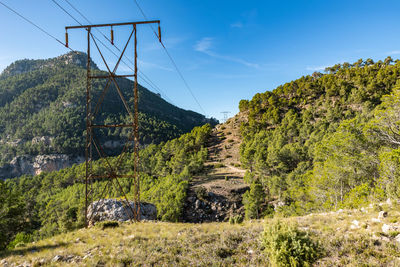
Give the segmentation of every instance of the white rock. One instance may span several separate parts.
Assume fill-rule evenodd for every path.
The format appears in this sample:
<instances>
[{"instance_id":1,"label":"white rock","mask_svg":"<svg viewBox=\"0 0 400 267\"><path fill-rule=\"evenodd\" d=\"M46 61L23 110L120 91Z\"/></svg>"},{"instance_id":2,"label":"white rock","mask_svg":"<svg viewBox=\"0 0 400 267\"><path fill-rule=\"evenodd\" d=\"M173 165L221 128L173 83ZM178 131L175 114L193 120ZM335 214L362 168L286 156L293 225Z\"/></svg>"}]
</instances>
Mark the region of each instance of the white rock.
<instances>
[{"instance_id":1,"label":"white rock","mask_svg":"<svg viewBox=\"0 0 400 267\"><path fill-rule=\"evenodd\" d=\"M356 229L360 228L359 221L355 220L353 220L352 223L353 224L349 227L352 229Z\"/></svg>"},{"instance_id":2,"label":"white rock","mask_svg":"<svg viewBox=\"0 0 400 267\"><path fill-rule=\"evenodd\" d=\"M390 198L389 197L386 201L386 202L388 205L392 205L392 202Z\"/></svg>"},{"instance_id":3,"label":"white rock","mask_svg":"<svg viewBox=\"0 0 400 267\"><path fill-rule=\"evenodd\" d=\"M52 262L58 262L62 260L63 258L63 256L59 255L55 255L57 256L53 257Z\"/></svg>"},{"instance_id":4,"label":"white rock","mask_svg":"<svg viewBox=\"0 0 400 267\"><path fill-rule=\"evenodd\" d=\"M100 221L127 221L131 218L133 218L132 210L135 206L134 202L130 201L129 203L132 209L127 206L124 201L113 199L102 199L92 203L88 208L88 217L92 223ZM140 216L141 220L156 220L157 216L157 211L154 205L149 203L141 202L140 205Z\"/></svg>"},{"instance_id":5,"label":"white rock","mask_svg":"<svg viewBox=\"0 0 400 267\"><path fill-rule=\"evenodd\" d=\"M255 252L251 249L250 249L246 252L249 254L253 254Z\"/></svg>"},{"instance_id":6,"label":"white rock","mask_svg":"<svg viewBox=\"0 0 400 267\"><path fill-rule=\"evenodd\" d=\"M378 217L378 219L383 219L383 218L387 217L388 213L385 211L380 211Z\"/></svg>"},{"instance_id":7,"label":"white rock","mask_svg":"<svg viewBox=\"0 0 400 267\"><path fill-rule=\"evenodd\" d=\"M343 209L340 209L336 212L339 213L343 213Z\"/></svg>"},{"instance_id":8,"label":"white rock","mask_svg":"<svg viewBox=\"0 0 400 267\"><path fill-rule=\"evenodd\" d=\"M382 232L387 233L394 230L396 229L394 227L390 225L384 224L382 227Z\"/></svg>"},{"instance_id":9,"label":"white rock","mask_svg":"<svg viewBox=\"0 0 400 267\"><path fill-rule=\"evenodd\" d=\"M382 221L380 219L376 218L372 218L371 221L375 223L379 223Z\"/></svg>"},{"instance_id":10,"label":"white rock","mask_svg":"<svg viewBox=\"0 0 400 267\"><path fill-rule=\"evenodd\" d=\"M400 234L398 234L395 238L396 241L400 243Z\"/></svg>"}]
</instances>

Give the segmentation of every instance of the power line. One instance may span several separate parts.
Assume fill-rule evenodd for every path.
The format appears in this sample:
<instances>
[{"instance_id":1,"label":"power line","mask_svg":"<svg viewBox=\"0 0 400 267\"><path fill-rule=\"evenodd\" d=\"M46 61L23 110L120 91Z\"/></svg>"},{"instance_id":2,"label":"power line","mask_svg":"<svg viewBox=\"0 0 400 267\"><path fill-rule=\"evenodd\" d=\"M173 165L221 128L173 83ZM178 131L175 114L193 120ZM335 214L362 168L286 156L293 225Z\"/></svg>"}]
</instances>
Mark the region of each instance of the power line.
<instances>
[{"instance_id":1,"label":"power line","mask_svg":"<svg viewBox=\"0 0 400 267\"><path fill-rule=\"evenodd\" d=\"M161 42L161 44L164 49L164 50L172 63L177 72L185 85L187 89L190 93L202 111L205 116L206 114L206 113L195 96L193 92L176 63L167 49L165 45ZM140 6L137 0L134 0L135 3L139 10L143 16L145 20L149 20L148 19L143 10ZM158 39L158 36L155 30L152 25L149 25L154 33L157 39Z\"/></svg>"},{"instance_id":2,"label":"power line","mask_svg":"<svg viewBox=\"0 0 400 267\"><path fill-rule=\"evenodd\" d=\"M139 69L140 78L144 81L153 89L163 95L167 100L173 104L173 102L164 92L141 71ZM93 23L69 1L68 0L64 0L68 5L90 24L94 24ZM82 25L79 21L61 6L54 0L51 0L59 7L72 18L80 25ZM94 28L107 40L120 52L121 52L120 48L119 48L114 44L111 41L106 35L97 28ZM118 55L116 54L112 51L100 40L95 36L94 36L104 47L112 53L118 58ZM125 65L133 71L132 67L122 60L121 60ZM129 63L133 64L132 60L127 57L124 54L124 56L128 61Z\"/></svg>"},{"instance_id":3,"label":"power line","mask_svg":"<svg viewBox=\"0 0 400 267\"><path fill-rule=\"evenodd\" d=\"M7 5L0 1L0 4L7 8L7 9L11 11L18 16L38 29L44 33L48 36L53 39L59 43L64 46L64 43L54 36L45 30L41 27L36 24L21 14ZM75 51L73 49L69 48L71 51Z\"/></svg>"}]
</instances>

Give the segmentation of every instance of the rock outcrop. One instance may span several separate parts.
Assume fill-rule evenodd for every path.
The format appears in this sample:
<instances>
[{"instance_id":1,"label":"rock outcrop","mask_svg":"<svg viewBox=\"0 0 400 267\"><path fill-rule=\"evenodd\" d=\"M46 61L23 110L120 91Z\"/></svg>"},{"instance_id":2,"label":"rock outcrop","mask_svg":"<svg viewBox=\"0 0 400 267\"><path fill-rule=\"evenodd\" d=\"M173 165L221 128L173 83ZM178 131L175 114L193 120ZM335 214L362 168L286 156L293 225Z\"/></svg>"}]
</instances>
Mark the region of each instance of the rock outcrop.
<instances>
[{"instance_id":1,"label":"rock outcrop","mask_svg":"<svg viewBox=\"0 0 400 267\"><path fill-rule=\"evenodd\" d=\"M114 199L100 199L102 200L94 201L88 208L88 217L90 225L100 221L127 221L134 217L133 216L132 210L135 207L134 202L130 201L129 204L132 208L132 209L127 205L125 201L118 200ZM141 202L140 205L140 220L156 220L157 216L157 210L154 205L149 203Z\"/></svg>"},{"instance_id":2,"label":"rock outcrop","mask_svg":"<svg viewBox=\"0 0 400 267\"><path fill-rule=\"evenodd\" d=\"M59 64L71 65L75 65L79 67L86 68L87 62L87 54L82 52L77 52L73 51L55 58L53 58L42 60L28 60L30 59L19 60L13 63L5 69L3 71L0 75L0 79L3 79L25 73L43 69L47 67L55 68L61 65ZM97 70L98 68L96 64L95 64L92 59L91 64L91 68Z\"/></svg>"},{"instance_id":3,"label":"rock outcrop","mask_svg":"<svg viewBox=\"0 0 400 267\"><path fill-rule=\"evenodd\" d=\"M60 170L60 169L72 166L74 164L78 164L84 161L84 157L73 157L63 154L51 154L49 155L38 155L36 156L26 155L14 157L12 161L9 163L0 167L0 179L4 179L17 177L25 174L36 175L40 174L42 172L48 172Z\"/></svg>"},{"instance_id":4,"label":"rock outcrop","mask_svg":"<svg viewBox=\"0 0 400 267\"><path fill-rule=\"evenodd\" d=\"M218 191L215 187L203 188L203 192L200 196L199 192L196 192L189 190L187 200L185 204L182 221L186 222L195 223L228 221L229 218L237 215L244 216L244 210L242 202L242 195L250 188L245 185L239 185L238 187L233 187L228 191L222 192Z\"/></svg>"}]
</instances>

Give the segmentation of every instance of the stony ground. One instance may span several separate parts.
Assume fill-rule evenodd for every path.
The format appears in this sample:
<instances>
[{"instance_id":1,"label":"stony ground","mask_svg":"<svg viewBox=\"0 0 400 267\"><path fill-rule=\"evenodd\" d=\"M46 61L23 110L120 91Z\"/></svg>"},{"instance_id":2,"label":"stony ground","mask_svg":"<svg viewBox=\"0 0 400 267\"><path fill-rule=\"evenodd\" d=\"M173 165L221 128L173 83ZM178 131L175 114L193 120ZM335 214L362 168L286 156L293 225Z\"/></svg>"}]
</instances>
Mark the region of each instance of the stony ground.
<instances>
[{"instance_id":1,"label":"stony ground","mask_svg":"<svg viewBox=\"0 0 400 267\"><path fill-rule=\"evenodd\" d=\"M264 225L270 224L272 220L279 220L297 223L300 228L311 233L312 238L320 243L323 248L323 256L313 265L318 266L400 266L400 203L383 204L379 205L374 205L355 210L339 210L334 212L314 214L297 217L268 219L255 221L249 221L242 224L216 223L217 222L200 224L148 222L134 224L125 223L116 228L109 228L103 229L98 226L64 234L16 248L15 250L0 253L0 266L269 266L269 261L260 244L260 235L263 230Z\"/></svg>"},{"instance_id":2,"label":"stony ground","mask_svg":"<svg viewBox=\"0 0 400 267\"><path fill-rule=\"evenodd\" d=\"M231 217L244 213L242 202L242 195L248 190L248 186L243 182L244 170L240 168L239 158L240 134L239 130L241 121L240 117L235 116L223 124L217 125L207 143L208 155L208 159L205 165L206 170L203 174L194 176L188 191L188 196L183 217L183 222L198 222L227 221Z\"/></svg>"}]
</instances>

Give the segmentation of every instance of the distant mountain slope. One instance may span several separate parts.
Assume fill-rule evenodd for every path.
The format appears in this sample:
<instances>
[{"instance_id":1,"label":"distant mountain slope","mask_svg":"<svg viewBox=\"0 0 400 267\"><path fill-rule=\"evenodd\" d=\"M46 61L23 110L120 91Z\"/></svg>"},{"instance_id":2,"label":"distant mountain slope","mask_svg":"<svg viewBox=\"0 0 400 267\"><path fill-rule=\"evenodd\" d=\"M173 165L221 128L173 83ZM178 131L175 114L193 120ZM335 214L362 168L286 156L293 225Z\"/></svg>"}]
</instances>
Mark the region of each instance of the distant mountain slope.
<instances>
[{"instance_id":1,"label":"distant mountain slope","mask_svg":"<svg viewBox=\"0 0 400 267\"><path fill-rule=\"evenodd\" d=\"M16 156L28 155L28 165L31 166L37 159L31 158L39 155L65 154L74 157L69 157L70 163L81 160L76 158L83 155L85 130L86 70L87 58L86 54L78 52L72 52L56 58L44 60L23 60L17 61L5 69L0 76L0 141L1 163L7 164ZM171 139L191 130L195 126L202 125L209 122L215 124L214 120L207 119L202 115L195 112L181 109L169 103L156 94L139 85L139 105L140 141L141 145L157 143ZM128 115L114 87L110 86L102 106L95 121L97 123L123 123L128 121ZM99 141L112 150L111 154L118 154L123 141L127 139L129 135L126 130L114 129L96 131ZM28 168L24 171L24 163L17 158L11 165L5 165L5 169L0 170L0 178L8 173L13 169L15 173L12 176L27 172L32 174L32 168ZM133 107L133 82L127 79L119 79L119 85L129 105ZM106 80L93 80L92 90L94 101L93 108L104 87ZM93 72L99 74L104 73L93 63ZM56 162L59 166L70 165L62 162Z\"/></svg>"}]
</instances>

